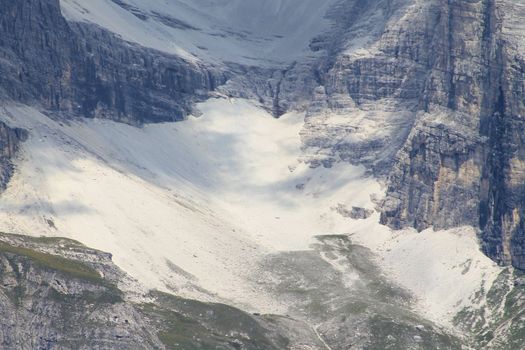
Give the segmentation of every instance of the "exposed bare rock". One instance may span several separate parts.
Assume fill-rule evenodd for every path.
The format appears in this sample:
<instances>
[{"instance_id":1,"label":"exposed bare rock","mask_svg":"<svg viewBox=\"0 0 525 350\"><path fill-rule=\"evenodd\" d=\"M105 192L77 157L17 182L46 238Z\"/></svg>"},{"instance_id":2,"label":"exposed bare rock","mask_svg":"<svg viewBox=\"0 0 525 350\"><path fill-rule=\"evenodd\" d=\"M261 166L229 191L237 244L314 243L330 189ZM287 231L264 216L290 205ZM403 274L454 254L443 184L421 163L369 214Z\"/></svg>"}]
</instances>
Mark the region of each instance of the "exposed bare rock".
<instances>
[{"instance_id":1,"label":"exposed bare rock","mask_svg":"<svg viewBox=\"0 0 525 350\"><path fill-rule=\"evenodd\" d=\"M435 49L435 60L422 92L421 107L426 112L416 123L398 157L391 176L389 189L382 220L394 227L413 226L421 230L431 225L440 228L466 224L479 225L485 252L499 262L525 269L523 217L523 139L519 130L522 130L524 65L519 37L520 27L516 25L514 13L507 9L517 6L506 1L482 1L440 4L441 14L436 26L438 45ZM437 114L435 106L441 106Z\"/></svg>"},{"instance_id":2,"label":"exposed bare rock","mask_svg":"<svg viewBox=\"0 0 525 350\"><path fill-rule=\"evenodd\" d=\"M111 262L110 255L89 249L73 241L58 239L32 239L15 236L3 235L0 239L0 277L1 281L0 294L0 346L4 349L100 349L108 348L119 349L139 349L162 348L162 344L151 329L147 329L144 319L131 303L124 301L124 295L117 287L116 275L122 274ZM56 255L57 250L65 254ZM72 255L76 258L65 258Z\"/></svg>"},{"instance_id":3,"label":"exposed bare rock","mask_svg":"<svg viewBox=\"0 0 525 350\"><path fill-rule=\"evenodd\" d=\"M67 23L61 13L59 0L17 1L0 1L0 26L2 30L0 41L0 96L25 103L39 104L49 112L64 112L78 116L108 118L134 124L139 124L146 121L173 121L183 119L192 109L192 103L206 97L208 92L226 81L226 77L219 69L208 67L126 42L109 32L94 25L85 23Z\"/></svg>"},{"instance_id":4,"label":"exposed bare rock","mask_svg":"<svg viewBox=\"0 0 525 350\"><path fill-rule=\"evenodd\" d=\"M21 142L25 141L28 135L26 130L15 128L14 129L5 124L0 122L0 189L4 190L13 173L14 167L11 159L17 154Z\"/></svg>"},{"instance_id":5,"label":"exposed bare rock","mask_svg":"<svg viewBox=\"0 0 525 350\"><path fill-rule=\"evenodd\" d=\"M476 131L461 126L461 119L455 123L451 119L445 120L452 115L442 115L441 121L435 116L439 115L436 110L433 114L420 115L420 121L414 127L408 138L408 142L399 153L390 175L386 199L383 204L382 222L396 228L411 226L420 230L433 226L440 229L468 225L476 226L478 222L481 168L483 163L481 157L483 146L483 139L477 135Z\"/></svg>"},{"instance_id":6,"label":"exposed bare rock","mask_svg":"<svg viewBox=\"0 0 525 350\"><path fill-rule=\"evenodd\" d=\"M346 217L358 220L359 219L366 219L370 217L373 213L373 211L371 210L360 207L355 207L355 206L350 209L343 205L344 204L340 204L336 207L332 208L332 210L334 210L344 217Z\"/></svg>"}]
</instances>

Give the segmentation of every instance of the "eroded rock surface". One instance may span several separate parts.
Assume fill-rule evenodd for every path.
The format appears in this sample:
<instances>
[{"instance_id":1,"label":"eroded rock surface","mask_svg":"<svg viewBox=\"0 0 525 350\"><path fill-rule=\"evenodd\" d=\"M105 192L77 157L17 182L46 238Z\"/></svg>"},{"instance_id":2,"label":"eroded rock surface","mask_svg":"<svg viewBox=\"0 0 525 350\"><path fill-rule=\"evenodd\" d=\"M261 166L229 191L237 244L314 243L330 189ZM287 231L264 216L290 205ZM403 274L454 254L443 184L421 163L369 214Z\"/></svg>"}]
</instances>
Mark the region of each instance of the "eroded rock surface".
<instances>
[{"instance_id":1,"label":"eroded rock surface","mask_svg":"<svg viewBox=\"0 0 525 350\"><path fill-rule=\"evenodd\" d=\"M225 81L225 76L219 69L208 67L173 56L126 42L108 31L89 23L68 23L62 15L59 0L17 1L1 1L0 25L2 32L0 40L0 96L23 103L38 104L50 113L65 113L78 116L107 118L134 124L145 122L177 121L182 119L192 110L192 103L206 97L208 92Z\"/></svg>"},{"instance_id":2,"label":"eroded rock surface","mask_svg":"<svg viewBox=\"0 0 525 350\"><path fill-rule=\"evenodd\" d=\"M305 160L316 166L330 166L340 160L365 164L377 175L385 175L388 179L387 196L382 207L382 222L394 228L415 227L419 231L432 226L439 229L471 224L480 228L484 252L500 263L525 268L524 251L523 191L524 181L523 138L524 92L523 26L519 20L524 14L523 5L510 1L435 1L384 1L366 2L341 1L331 14L336 35L319 37L312 45L315 49L327 51L326 58L316 65L317 88L313 86L311 102L307 107L306 123L302 133L306 153Z\"/></svg>"}]
</instances>

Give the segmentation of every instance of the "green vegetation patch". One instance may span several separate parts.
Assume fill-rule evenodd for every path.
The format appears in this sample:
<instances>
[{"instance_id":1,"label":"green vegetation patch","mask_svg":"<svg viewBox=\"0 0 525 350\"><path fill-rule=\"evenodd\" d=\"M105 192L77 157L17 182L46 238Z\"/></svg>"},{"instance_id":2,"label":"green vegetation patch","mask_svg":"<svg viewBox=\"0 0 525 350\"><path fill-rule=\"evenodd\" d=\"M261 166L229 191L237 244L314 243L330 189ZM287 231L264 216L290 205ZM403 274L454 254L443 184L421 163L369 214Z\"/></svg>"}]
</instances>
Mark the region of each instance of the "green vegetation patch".
<instances>
[{"instance_id":1,"label":"green vegetation patch","mask_svg":"<svg viewBox=\"0 0 525 350\"><path fill-rule=\"evenodd\" d=\"M159 338L168 349L185 350L210 349L223 350L245 349L256 350L274 350L288 348L288 339L267 329L258 322L254 316L227 305L212 303L205 303L181 298L160 292L153 292L152 296L156 299L155 303L139 305L139 309L155 324Z\"/></svg>"},{"instance_id":2,"label":"green vegetation patch","mask_svg":"<svg viewBox=\"0 0 525 350\"><path fill-rule=\"evenodd\" d=\"M72 277L100 284L105 284L107 283L96 270L78 261L68 259L55 255L45 253L22 247L17 247L0 241L0 253L8 253L26 257L42 267L58 271L66 274Z\"/></svg>"}]
</instances>

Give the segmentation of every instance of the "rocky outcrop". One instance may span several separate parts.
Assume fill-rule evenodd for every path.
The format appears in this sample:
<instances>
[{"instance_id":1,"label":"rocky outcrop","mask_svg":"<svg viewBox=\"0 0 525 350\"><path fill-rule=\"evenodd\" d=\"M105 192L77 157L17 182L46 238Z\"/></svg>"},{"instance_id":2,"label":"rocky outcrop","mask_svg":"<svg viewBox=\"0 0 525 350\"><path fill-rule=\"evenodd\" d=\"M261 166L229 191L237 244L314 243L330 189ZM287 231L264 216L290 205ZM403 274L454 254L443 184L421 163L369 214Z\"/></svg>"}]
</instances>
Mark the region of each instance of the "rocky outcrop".
<instances>
[{"instance_id":1,"label":"rocky outcrop","mask_svg":"<svg viewBox=\"0 0 525 350\"><path fill-rule=\"evenodd\" d=\"M523 61L519 54L519 41L505 29L509 4L505 1L485 1L476 3L460 2L442 6L442 13L438 38L450 38L435 49L437 59L422 92L422 108L430 114L425 117L426 121L418 120L404 148L400 151L392 175L381 221L395 227L413 226L420 230L430 226L444 228L467 224L480 226L484 252L499 262L525 269L524 249L523 202L523 141L518 130L522 130L523 100ZM441 125L442 132L430 132L428 120L433 118L431 123ZM448 109L444 118L435 112L435 105Z\"/></svg>"},{"instance_id":2,"label":"rocky outcrop","mask_svg":"<svg viewBox=\"0 0 525 350\"><path fill-rule=\"evenodd\" d=\"M267 315L253 315L227 305L206 303L185 299L155 291L148 292L113 264L110 254L88 248L75 241L61 238L34 238L16 235L0 234L0 348L8 350L43 349L173 349L278 350L303 346L310 349L320 349L324 346L313 331L305 327L303 322L286 317Z\"/></svg>"},{"instance_id":3,"label":"rocky outcrop","mask_svg":"<svg viewBox=\"0 0 525 350\"><path fill-rule=\"evenodd\" d=\"M0 347L4 349L138 349L161 348L162 344L151 330L147 329L143 318L132 304L124 300L124 294L117 288L118 276L123 274L111 262L109 254L88 249L73 241L58 239L32 239L16 236L2 235L0 243L0 315Z\"/></svg>"},{"instance_id":4,"label":"rocky outcrop","mask_svg":"<svg viewBox=\"0 0 525 350\"><path fill-rule=\"evenodd\" d=\"M11 128L4 123L0 122L0 189L4 190L13 173L14 167L11 159L17 154L21 143L27 139L27 131L17 128Z\"/></svg>"},{"instance_id":5,"label":"rocky outcrop","mask_svg":"<svg viewBox=\"0 0 525 350\"><path fill-rule=\"evenodd\" d=\"M307 110L306 124L302 134L306 150L314 163L329 164L339 160L368 164L378 174L386 174L396 152L402 147L412 127L427 73L427 62L431 56L428 37L432 37L433 17L423 18L418 14L422 11L432 13L437 6L432 2L419 5L404 1L376 1L372 2L352 1L343 1L328 14L334 22L334 34L319 37L312 45L315 49L326 51L326 56L317 66L318 86L315 90L314 101Z\"/></svg>"},{"instance_id":6,"label":"rocky outcrop","mask_svg":"<svg viewBox=\"0 0 525 350\"><path fill-rule=\"evenodd\" d=\"M226 76L218 70L126 42L115 35L94 25L85 23L67 23L61 13L59 0L16 1L2 0L0 18L2 33L0 40L0 91L4 99L10 99L29 104L39 104L49 112L88 117L108 118L135 124L150 121L155 122L181 120L192 110L192 103L206 97L208 92L225 82Z\"/></svg>"},{"instance_id":7,"label":"rocky outcrop","mask_svg":"<svg viewBox=\"0 0 525 350\"><path fill-rule=\"evenodd\" d=\"M479 214L480 182L482 165L483 139L470 130L462 128L448 120L447 124L434 121L437 113L429 114L423 113L411 132L405 145L400 151L389 176L389 183L387 191L387 197L382 206L382 222L394 228L399 229L409 226L421 230L433 226L438 229L455 227L463 225L478 226Z\"/></svg>"}]
</instances>

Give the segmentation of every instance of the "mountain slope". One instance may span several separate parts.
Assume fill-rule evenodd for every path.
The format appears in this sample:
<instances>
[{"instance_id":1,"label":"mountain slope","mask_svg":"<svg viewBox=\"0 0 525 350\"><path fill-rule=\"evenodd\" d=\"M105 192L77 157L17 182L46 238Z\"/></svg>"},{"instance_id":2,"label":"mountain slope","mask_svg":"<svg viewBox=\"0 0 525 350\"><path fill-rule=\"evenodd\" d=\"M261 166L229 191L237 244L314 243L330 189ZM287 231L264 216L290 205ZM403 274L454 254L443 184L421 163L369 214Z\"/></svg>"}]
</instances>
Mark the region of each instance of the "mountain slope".
<instances>
[{"instance_id":1,"label":"mountain slope","mask_svg":"<svg viewBox=\"0 0 525 350\"><path fill-rule=\"evenodd\" d=\"M74 0L62 0L60 5L67 20L94 23L119 35L124 39L151 48L179 56L187 60L205 61L216 64L233 63L262 66L270 66L288 64L309 54L308 47L311 39L329 28L329 23L324 17L328 8L336 1L285 1L279 0L263 1L223 1L217 0L183 1L143 1L139 0L127 1L99 0L86 3Z\"/></svg>"},{"instance_id":2,"label":"mountain slope","mask_svg":"<svg viewBox=\"0 0 525 350\"><path fill-rule=\"evenodd\" d=\"M29 108L11 107L3 112L4 121L30 130L31 137L24 145L14 178L2 198L0 224L2 230L20 233L71 237L98 249L111 251L117 264L145 285L182 296L207 301L223 301L255 312L287 314L322 326L335 320L319 316L318 308L309 309L318 303L342 307L342 295L354 302L355 294L364 305L375 305L375 301L361 300L379 285L402 290L400 301L388 300L404 314L414 307L418 311L407 321L414 326L426 318L450 328L455 312L467 306L477 308L483 305L483 297L474 303L470 298L491 285L500 270L479 252L474 234L466 228L455 232L426 233L406 232L396 234L379 224L371 197L381 198L381 187L362 167L340 164L331 168L312 168L301 160L301 114L291 114L277 120L263 110L245 101L218 99L199 105L204 115L178 124L148 125L141 129L108 121L53 121ZM350 233L351 241L372 249L371 253L355 253L335 238ZM338 345L343 347L355 336L349 327L345 342ZM373 268L376 258L381 266Z\"/></svg>"},{"instance_id":3,"label":"mountain slope","mask_svg":"<svg viewBox=\"0 0 525 350\"><path fill-rule=\"evenodd\" d=\"M468 1L420 0L254 1L226 0L168 1L112 0L38 0L31 2L1 0L0 72L2 183L5 188L0 201L0 229L21 234L71 237L91 247L113 253L116 264L139 282L119 286L130 295L147 285L167 306L145 308L148 319L162 328L170 342L171 323L162 327L163 317L183 308L178 297L229 304L246 311L278 314L279 323L291 326L294 339L304 332L315 346L333 348L459 348L463 346L498 346L507 338L520 339L519 303L506 314L502 301L517 304L520 283L480 252L478 236L484 252L498 263L523 267L523 173L521 125L523 102L521 5L507 0ZM271 347L293 347L280 338ZM473 331L461 327L460 320L468 321ZM504 331L499 327L513 327L518 333ZM214 331L198 326L203 335ZM203 304L190 303L196 312Z\"/></svg>"},{"instance_id":4,"label":"mountain slope","mask_svg":"<svg viewBox=\"0 0 525 350\"><path fill-rule=\"evenodd\" d=\"M90 249L75 241L61 238L32 238L24 236L0 234L0 273L3 283L0 288L1 312L3 316L0 326L2 333L0 344L4 349L108 349L192 349L203 348L230 349L281 349L285 347L305 346L322 349L323 345L312 330L303 328L303 324L290 319L268 316L254 316L225 305L200 303L157 292L144 294L137 299L138 289L130 296L118 287L134 282L111 262L110 254Z\"/></svg>"}]
</instances>

